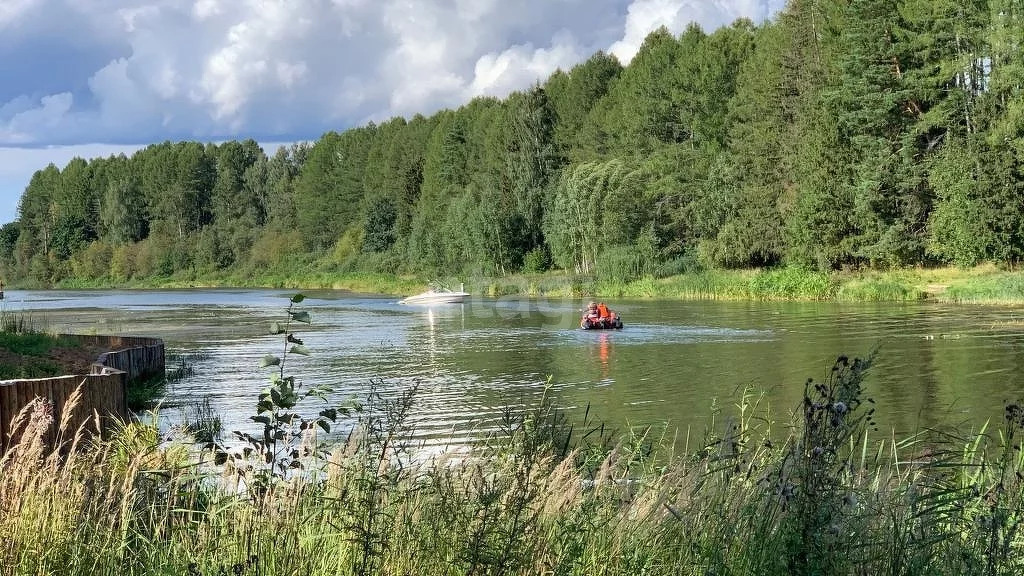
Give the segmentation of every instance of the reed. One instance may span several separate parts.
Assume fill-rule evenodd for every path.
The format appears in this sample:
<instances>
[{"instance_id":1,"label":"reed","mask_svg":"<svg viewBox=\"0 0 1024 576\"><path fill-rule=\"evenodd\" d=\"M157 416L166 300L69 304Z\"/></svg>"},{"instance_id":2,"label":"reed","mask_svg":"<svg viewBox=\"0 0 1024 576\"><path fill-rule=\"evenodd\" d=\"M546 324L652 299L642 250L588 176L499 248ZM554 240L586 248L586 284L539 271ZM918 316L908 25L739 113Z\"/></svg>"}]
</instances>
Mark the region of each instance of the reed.
<instances>
[{"instance_id":1,"label":"reed","mask_svg":"<svg viewBox=\"0 0 1024 576\"><path fill-rule=\"evenodd\" d=\"M923 299L961 303L1016 304L1024 301L1024 274L985 263L973 268L909 268L889 270L851 270L820 272L785 266L765 269L727 270L706 269L691 259L683 258L657 267L646 275L601 274L579 275L559 270L502 275L478 271L443 279L453 286L464 282L468 291L481 296L583 297L709 300L770 300L909 301ZM421 274L402 274L384 271L368 272L314 259L306 260L289 260L273 268L244 268L230 272L181 272L176 275L117 281L107 278L61 281L62 288L157 287L184 288L240 287L333 289L401 296L420 292L428 282L437 278Z\"/></svg>"},{"instance_id":2,"label":"reed","mask_svg":"<svg viewBox=\"0 0 1024 576\"><path fill-rule=\"evenodd\" d=\"M698 444L673 452L673 441L657 430L638 430L617 439L586 419L576 426L547 396L532 410L508 410L497 431L467 452L452 451L426 458L418 455L409 416L416 401L415 391L388 395L384 386L373 393L329 455L308 457L304 473L284 475L256 490L253 467L241 459L213 467L210 453L182 440L166 441L151 426L127 422L106 439L61 428L57 451L47 451L44 440L51 412L42 401L31 405L17 422L23 440L0 458L0 574L609 574L1019 574L1024 567L1020 524L1024 516L1024 462L1019 449L1024 412L1018 404L1008 405L1005 422L969 434L931 433L903 440L873 441L872 403L861 385L870 362L840 358L824 380L807 382L803 400L786 422L777 423L757 396L746 393Z\"/></svg>"},{"instance_id":3,"label":"reed","mask_svg":"<svg viewBox=\"0 0 1024 576\"><path fill-rule=\"evenodd\" d=\"M949 287L942 296L943 300L960 303L1011 304L1019 303L1024 300L1024 275L1018 272L1002 272L990 275L970 278Z\"/></svg>"}]
</instances>

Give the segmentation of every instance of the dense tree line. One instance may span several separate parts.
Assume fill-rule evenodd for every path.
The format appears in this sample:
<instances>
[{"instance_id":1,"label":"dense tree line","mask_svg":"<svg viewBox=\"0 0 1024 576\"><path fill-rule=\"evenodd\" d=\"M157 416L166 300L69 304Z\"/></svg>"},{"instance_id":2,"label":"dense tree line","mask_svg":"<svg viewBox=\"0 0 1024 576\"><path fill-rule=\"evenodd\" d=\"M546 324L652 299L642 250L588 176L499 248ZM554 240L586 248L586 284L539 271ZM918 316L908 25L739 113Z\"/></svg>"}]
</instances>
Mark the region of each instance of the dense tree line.
<instances>
[{"instance_id":1,"label":"dense tree line","mask_svg":"<svg viewBox=\"0 0 1024 576\"><path fill-rule=\"evenodd\" d=\"M778 17L759 26L743 19L709 34L693 25L677 38L664 29L652 32L628 67L604 52L506 99L478 98L458 109L323 134L317 142L282 148L269 158L253 140L214 145L191 142L155 144L132 155L50 166L36 172L21 197L18 220L0 228L0 263L6 276L51 282L66 278L130 278L223 271L285 270L290 266L389 272L500 274L556 268L620 278L671 274L695 266L740 267L786 264L823 269L1019 261L1024 253L1024 0L792 0Z\"/></svg>"}]
</instances>

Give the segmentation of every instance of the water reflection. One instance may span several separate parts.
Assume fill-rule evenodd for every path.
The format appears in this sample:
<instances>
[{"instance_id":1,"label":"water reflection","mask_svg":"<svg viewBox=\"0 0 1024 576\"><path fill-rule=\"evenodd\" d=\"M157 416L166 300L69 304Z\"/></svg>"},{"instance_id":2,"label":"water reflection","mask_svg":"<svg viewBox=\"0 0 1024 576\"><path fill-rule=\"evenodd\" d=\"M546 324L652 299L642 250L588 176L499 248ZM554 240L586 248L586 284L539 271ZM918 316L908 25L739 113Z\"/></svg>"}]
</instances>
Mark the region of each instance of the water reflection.
<instances>
[{"instance_id":1,"label":"water reflection","mask_svg":"<svg viewBox=\"0 0 1024 576\"><path fill-rule=\"evenodd\" d=\"M602 371L601 370L602 380L608 379L609 371L610 347L610 340L608 332L603 332L599 334L599 354Z\"/></svg>"}]
</instances>

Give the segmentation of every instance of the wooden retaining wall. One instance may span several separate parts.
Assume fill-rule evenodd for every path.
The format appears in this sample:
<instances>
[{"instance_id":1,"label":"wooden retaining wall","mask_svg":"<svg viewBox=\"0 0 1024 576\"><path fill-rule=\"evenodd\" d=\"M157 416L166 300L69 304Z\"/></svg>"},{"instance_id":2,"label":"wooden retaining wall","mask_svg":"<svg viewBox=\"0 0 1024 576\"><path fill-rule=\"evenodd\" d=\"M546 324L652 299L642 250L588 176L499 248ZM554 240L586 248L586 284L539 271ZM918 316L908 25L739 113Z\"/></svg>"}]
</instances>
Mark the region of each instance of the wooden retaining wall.
<instances>
[{"instance_id":1,"label":"wooden retaining wall","mask_svg":"<svg viewBox=\"0 0 1024 576\"><path fill-rule=\"evenodd\" d=\"M107 374L65 376L53 378L13 381L0 381L0 423L2 451L19 441L26 422L16 422L22 410L38 397L49 400L46 410L52 417L45 439L46 443L52 446L56 440L70 441L79 427L83 425L88 432L96 432L96 418L98 414L100 427L104 427L112 417L123 419L127 417L128 411L125 402L125 373L114 370ZM61 423L65 416L66 401L80 385L82 396L67 416L67 424L63 437L59 437ZM21 418L32 416L26 412Z\"/></svg>"},{"instance_id":2,"label":"wooden retaining wall","mask_svg":"<svg viewBox=\"0 0 1024 576\"><path fill-rule=\"evenodd\" d=\"M72 335L68 336L75 339L84 344L101 346L106 347L109 351L100 355L96 362L99 366L117 369L126 372L128 382L165 374L165 348L162 340L153 338L113 336Z\"/></svg>"},{"instance_id":3,"label":"wooden retaining wall","mask_svg":"<svg viewBox=\"0 0 1024 576\"><path fill-rule=\"evenodd\" d=\"M111 350L100 355L87 375L70 375L36 379L0 381L0 455L18 441L21 431L11 429L17 422L19 413L36 398L43 398L49 401L48 411L53 416L47 435L47 442L52 444L56 439L67 441L81 425L85 424L88 431L97 431L95 422L98 417L101 428L111 418L126 420L130 416L126 398L128 382L163 374L165 370L165 354L163 340L148 338L104 336L64 335L78 340L84 344L104 346ZM82 397L69 415L64 438L58 437L61 422L64 417L65 402L80 385Z\"/></svg>"}]
</instances>

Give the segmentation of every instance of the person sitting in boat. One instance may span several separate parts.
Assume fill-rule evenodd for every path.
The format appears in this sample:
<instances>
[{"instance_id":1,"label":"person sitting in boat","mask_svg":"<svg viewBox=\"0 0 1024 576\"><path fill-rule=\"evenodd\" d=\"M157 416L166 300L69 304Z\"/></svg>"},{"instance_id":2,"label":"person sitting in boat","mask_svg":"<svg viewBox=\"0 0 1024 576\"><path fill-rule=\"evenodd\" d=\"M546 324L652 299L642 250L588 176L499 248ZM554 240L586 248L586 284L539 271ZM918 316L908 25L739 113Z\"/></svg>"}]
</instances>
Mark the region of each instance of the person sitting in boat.
<instances>
[{"instance_id":1,"label":"person sitting in boat","mask_svg":"<svg viewBox=\"0 0 1024 576\"><path fill-rule=\"evenodd\" d=\"M600 303L590 302L587 307L581 320L581 327L584 329L593 329L591 328L606 329L611 328L618 329L622 329L622 323L618 314L611 310L602 302Z\"/></svg>"}]
</instances>

